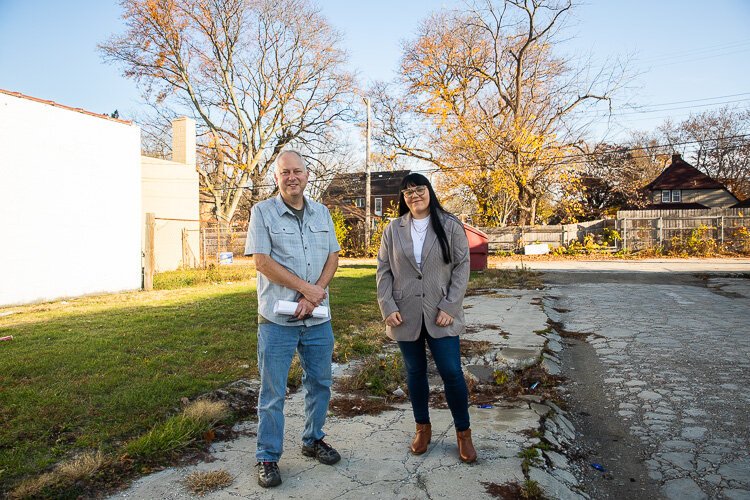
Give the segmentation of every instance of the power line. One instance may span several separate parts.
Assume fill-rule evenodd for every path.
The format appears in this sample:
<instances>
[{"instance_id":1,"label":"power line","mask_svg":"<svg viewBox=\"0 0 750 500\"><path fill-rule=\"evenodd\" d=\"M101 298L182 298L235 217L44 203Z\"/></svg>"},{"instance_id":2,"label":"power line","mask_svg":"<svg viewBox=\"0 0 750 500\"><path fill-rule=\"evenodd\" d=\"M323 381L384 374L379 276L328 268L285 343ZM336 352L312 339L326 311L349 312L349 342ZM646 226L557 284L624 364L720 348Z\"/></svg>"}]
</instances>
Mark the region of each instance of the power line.
<instances>
[{"instance_id":1,"label":"power line","mask_svg":"<svg viewBox=\"0 0 750 500\"><path fill-rule=\"evenodd\" d=\"M655 104L643 105L647 107L654 106L662 106L687 103L721 99L736 97L750 95L750 92L743 92L745 93L732 94L721 96L702 98L689 100L668 102Z\"/></svg>"},{"instance_id":2,"label":"power line","mask_svg":"<svg viewBox=\"0 0 750 500\"><path fill-rule=\"evenodd\" d=\"M728 52L713 54L709 54L704 56L675 61L669 62L658 63L658 66L661 67L671 66L679 64L684 64L690 62L694 62L709 59L713 59L730 55L747 52L750 48L746 48Z\"/></svg>"},{"instance_id":3,"label":"power line","mask_svg":"<svg viewBox=\"0 0 750 500\"><path fill-rule=\"evenodd\" d=\"M698 140L684 141L675 143L654 145L639 147L618 148L604 151L584 153L580 153L549 158L553 163L547 162L546 166L572 164L576 161L556 161L559 160L566 160L583 159L615 153L620 154L636 151L643 151L652 149L667 148L671 148L678 146L723 140L726 140L750 137L750 133L731 136ZM432 172L451 170L467 169L468 170L486 168L485 167L449 167L430 169ZM719 149L726 149L718 146L714 148L708 148L708 150ZM645 155L647 156L633 157L634 158L645 158L652 155Z\"/></svg>"},{"instance_id":4,"label":"power line","mask_svg":"<svg viewBox=\"0 0 750 500\"><path fill-rule=\"evenodd\" d=\"M750 44L750 40L745 40L729 43L723 43L705 47L664 53L644 58L634 58L637 60L645 63L668 59L689 57L695 55L700 55L711 52L727 50L728 49L735 49Z\"/></svg>"},{"instance_id":5,"label":"power line","mask_svg":"<svg viewBox=\"0 0 750 500\"><path fill-rule=\"evenodd\" d=\"M556 166L576 163L575 159L586 159L613 153L622 154L638 151L654 150L662 148L671 148L693 144L700 144L708 142L747 138L750 137L750 133L744 133L731 136L702 139L678 142L667 144L662 144L639 147L632 147L612 149L604 151L564 155L550 158L551 162L546 163L547 166ZM420 171L424 172L433 173L460 170L481 170L486 168L482 166L470 167L463 166L461 167L445 167L441 168L437 167ZM251 189L251 186L241 187L223 188L215 189L215 191L227 191L241 189ZM652 154L638 156L631 156L630 159L640 159L652 157ZM728 149L725 147L718 146L711 148L706 148L707 151L722 149ZM326 181L330 179L314 179L307 182L313 183ZM274 184L270 185L260 184L255 186L259 188L270 187L276 187ZM204 191L210 191L205 188L200 188Z\"/></svg>"},{"instance_id":6,"label":"power line","mask_svg":"<svg viewBox=\"0 0 750 500\"><path fill-rule=\"evenodd\" d=\"M645 114L654 113L677 110L692 110L695 108L709 107L714 106L718 107L737 103L750 101L750 97L746 98L717 102L697 104L693 104L689 106L665 107L681 102L655 104L649 105L637 106L631 111L625 111L609 113L601 111L597 111L592 109L583 110L579 112L574 112L571 114L575 116L598 115L602 115L601 118L616 117L640 114ZM706 100L719 99L717 98L705 98L686 101L681 101L684 103L699 103ZM745 93L736 95L740 96L745 95L750 95L750 93Z\"/></svg>"},{"instance_id":7,"label":"power line","mask_svg":"<svg viewBox=\"0 0 750 500\"><path fill-rule=\"evenodd\" d=\"M750 92L742 93L728 95L695 99L683 101L678 101L637 106L631 111L622 111L609 113L605 111L598 111L594 109L588 109L572 112L570 116L578 116L582 117L589 116L596 118L595 123L613 118L626 116L682 110L692 110L696 108L709 107L716 107L745 102L750 102L750 97L719 102L696 104L688 106L666 107L674 104L693 103L700 103L704 101L723 99L733 97L750 96ZM430 120L430 117L405 116L399 119L414 124L421 124L426 120ZM657 117L650 117L647 119L657 119Z\"/></svg>"}]
</instances>

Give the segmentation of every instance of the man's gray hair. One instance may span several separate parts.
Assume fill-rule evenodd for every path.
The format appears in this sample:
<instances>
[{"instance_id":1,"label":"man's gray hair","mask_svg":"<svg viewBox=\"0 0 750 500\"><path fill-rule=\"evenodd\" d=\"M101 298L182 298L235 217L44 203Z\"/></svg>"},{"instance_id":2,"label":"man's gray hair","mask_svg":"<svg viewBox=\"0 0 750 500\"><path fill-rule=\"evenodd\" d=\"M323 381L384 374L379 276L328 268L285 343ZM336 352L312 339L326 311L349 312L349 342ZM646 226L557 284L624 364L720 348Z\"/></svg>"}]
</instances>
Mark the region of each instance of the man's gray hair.
<instances>
[{"instance_id":1,"label":"man's gray hair","mask_svg":"<svg viewBox=\"0 0 750 500\"><path fill-rule=\"evenodd\" d=\"M304 169L307 170L306 163L304 158L301 153L296 150L291 149L287 149L280 152L277 157L275 162L276 166L275 171L278 172L281 160L285 155L290 154L296 155L299 159Z\"/></svg>"}]
</instances>

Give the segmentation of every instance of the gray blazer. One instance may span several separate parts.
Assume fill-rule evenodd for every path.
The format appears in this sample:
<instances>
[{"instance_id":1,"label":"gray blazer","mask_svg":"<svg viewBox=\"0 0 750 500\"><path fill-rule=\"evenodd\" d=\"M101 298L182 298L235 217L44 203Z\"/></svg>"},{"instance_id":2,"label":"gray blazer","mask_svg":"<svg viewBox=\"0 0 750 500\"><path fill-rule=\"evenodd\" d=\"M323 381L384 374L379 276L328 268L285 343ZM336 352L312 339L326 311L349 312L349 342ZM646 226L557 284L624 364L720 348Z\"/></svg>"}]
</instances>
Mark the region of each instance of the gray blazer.
<instances>
[{"instance_id":1,"label":"gray blazer","mask_svg":"<svg viewBox=\"0 0 750 500\"><path fill-rule=\"evenodd\" d=\"M420 336L423 316L428 334L434 338L459 335L465 331L463 301L468 282L470 270L468 241L462 224L452 216L443 216L442 220L451 250L452 261L449 265L444 262L441 248L431 224L428 228L422 252L422 267L418 267L414 258L411 234L411 214L407 213L391 222L384 231L377 259L377 291L379 307L384 318L399 310L403 323L397 327L386 327L387 336L398 341L414 341ZM451 325L442 328L435 323L439 309L455 318Z\"/></svg>"}]
</instances>

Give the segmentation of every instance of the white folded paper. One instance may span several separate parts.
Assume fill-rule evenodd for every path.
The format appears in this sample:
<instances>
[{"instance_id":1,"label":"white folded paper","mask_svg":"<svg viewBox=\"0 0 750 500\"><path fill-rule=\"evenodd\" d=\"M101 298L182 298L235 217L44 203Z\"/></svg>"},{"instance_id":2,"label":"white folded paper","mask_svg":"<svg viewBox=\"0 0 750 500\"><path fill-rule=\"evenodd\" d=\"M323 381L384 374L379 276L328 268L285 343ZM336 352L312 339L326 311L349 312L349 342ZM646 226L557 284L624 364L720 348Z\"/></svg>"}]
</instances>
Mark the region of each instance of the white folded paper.
<instances>
[{"instance_id":1,"label":"white folded paper","mask_svg":"<svg viewBox=\"0 0 750 500\"><path fill-rule=\"evenodd\" d=\"M294 315L298 306L297 302L281 300L277 300L273 309L274 314L283 315ZM312 313L313 318L329 318L328 307L324 306L317 306Z\"/></svg>"}]
</instances>

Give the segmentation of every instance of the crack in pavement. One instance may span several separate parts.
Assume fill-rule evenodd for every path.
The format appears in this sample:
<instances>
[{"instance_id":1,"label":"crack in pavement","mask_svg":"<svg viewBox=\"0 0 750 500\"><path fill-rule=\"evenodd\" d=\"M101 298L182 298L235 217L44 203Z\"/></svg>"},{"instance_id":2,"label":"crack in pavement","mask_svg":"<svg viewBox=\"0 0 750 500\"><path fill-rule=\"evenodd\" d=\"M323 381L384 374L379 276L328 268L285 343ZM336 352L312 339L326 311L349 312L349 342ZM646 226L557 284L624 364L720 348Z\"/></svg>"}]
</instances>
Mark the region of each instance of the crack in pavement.
<instances>
[{"instance_id":1,"label":"crack in pavement","mask_svg":"<svg viewBox=\"0 0 750 500\"><path fill-rule=\"evenodd\" d=\"M554 305L572 311L556 317L568 330L583 327L599 334L599 338L587 338L603 368L603 389L611 412L647 452L646 466L653 481L661 485L661 493L668 498L700 498L704 496L750 497L750 461L745 456L750 443L746 408L750 398L750 339L744 333L750 320L750 281L743 279L708 278L707 287L697 286L681 277L678 284L670 284L665 276L657 283L640 284L618 281L615 275L607 282L564 284L552 290L559 298Z\"/></svg>"},{"instance_id":2,"label":"crack in pavement","mask_svg":"<svg viewBox=\"0 0 750 500\"><path fill-rule=\"evenodd\" d=\"M205 498L334 498L375 496L408 498L459 497L488 498L482 482L522 482L521 460L516 456L530 440L520 432L539 425L540 418L527 403L511 405L498 404L494 409L470 408L473 436L480 460L470 466L459 461L456 444L451 437L455 429L448 409L431 409L433 440L427 452L420 456L411 455L409 446L414 430L409 403L377 415L363 415L350 418L331 416L325 424L329 442L342 454L342 461L334 466L325 466L299 454L299 438L304 426L304 390L288 395L285 405L286 423L283 458L279 463L283 480L280 486L271 490L260 490L253 472L255 436L243 435L226 444L215 443L211 452L222 459L221 466L235 477L235 482L222 490L207 494ZM533 332L545 329L547 318L538 303L540 293L513 290L512 294L499 293L493 297L467 296L467 324L497 325L481 334L489 336L499 355L484 357L491 368L511 369L519 364L534 362L541 354L547 340ZM194 470L211 470L211 463L205 462L178 469L167 469L138 480L127 490L115 495L122 498L151 500L156 498L191 499L183 486L184 474ZM469 340L478 340L478 334L466 335ZM508 339L500 337L498 331L507 332ZM236 427L247 429L246 422Z\"/></svg>"}]
</instances>

